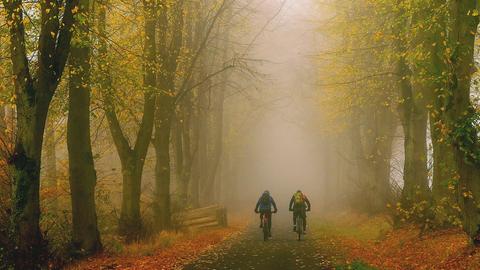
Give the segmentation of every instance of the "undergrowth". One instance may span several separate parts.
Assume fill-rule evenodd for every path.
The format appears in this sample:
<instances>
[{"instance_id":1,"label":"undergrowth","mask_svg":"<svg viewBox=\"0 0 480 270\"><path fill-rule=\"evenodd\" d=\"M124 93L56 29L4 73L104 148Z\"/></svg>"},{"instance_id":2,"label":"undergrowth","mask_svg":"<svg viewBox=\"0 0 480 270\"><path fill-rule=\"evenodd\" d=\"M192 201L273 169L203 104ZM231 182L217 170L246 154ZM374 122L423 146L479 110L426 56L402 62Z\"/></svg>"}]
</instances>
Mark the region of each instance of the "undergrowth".
<instances>
[{"instance_id":1,"label":"undergrowth","mask_svg":"<svg viewBox=\"0 0 480 270\"><path fill-rule=\"evenodd\" d=\"M360 215L349 213L331 219L323 220L319 223L313 225L316 228L324 234L332 236L340 236L357 239L362 241L377 240L382 240L388 232L392 231L393 227L389 219L384 216L380 216L370 217L366 215Z\"/></svg>"},{"instance_id":2,"label":"undergrowth","mask_svg":"<svg viewBox=\"0 0 480 270\"><path fill-rule=\"evenodd\" d=\"M179 241L190 238L191 234L187 233L162 232L152 237L146 241L136 242L131 244L125 245L120 245L118 249L107 250L111 253L126 256L149 256L153 255L160 250L170 247Z\"/></svg>"}]
</instances>

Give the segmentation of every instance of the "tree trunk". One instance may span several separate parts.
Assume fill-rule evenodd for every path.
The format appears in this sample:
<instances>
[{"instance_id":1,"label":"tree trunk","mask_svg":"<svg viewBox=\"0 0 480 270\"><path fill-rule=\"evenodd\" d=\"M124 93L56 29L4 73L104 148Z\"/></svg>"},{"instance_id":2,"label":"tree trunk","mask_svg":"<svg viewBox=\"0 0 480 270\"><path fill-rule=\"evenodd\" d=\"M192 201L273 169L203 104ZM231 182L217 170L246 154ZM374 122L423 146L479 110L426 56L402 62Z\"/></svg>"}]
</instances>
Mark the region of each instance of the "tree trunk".
<instances>
[{"instance_id":1,"label":"tree trunk","mask_svg":"<svg viewBox=\"0 0 480 270\"><path fill-rule=\"evenodd\" d=\"M470 100L470 91L474 62L475 35L478 29L479 17L473 14L477 9L477 1L465 0L450 2L451 21L451 32L449 38L451 70L448 89L444 91L447 98L444 109L447 126L450 130L454 148L454 158L456 162L459 178L460 204L463 210L463 228L473 241L474 245L480 245L480 210L478 206L480 199L480 162L479 158L480 146L475 121L475 111Z\"/></svg>"},{"instance_id":2,"label":"tree trunk","mask_svg":"<svg viewBox=\"0 0 480 270\"><path fill-rule=\"evenodd\" d=\"M376 135L373 152L374 182L375 188L377 195L373 197L372 208L373 212L381 212L385 209L388 202L391 197L390 176L392 148L393 139L396 127L397 127L394 114L390 110L390 108L380 107L375 114L375 133Z\"/></svg>"},{"instance_id":3,"label":"tree trunk","mask_svg":"<svg viewBox=\"0 0 480 270\"><path fill-rule=\"evenodd\" d=\"M39 200L39 181L42 141L44 125L46 117L46 112L40 114L36 106L28 108L19 106L17 117L17 141L15 145L14 153L10 161L14 168L13 177L13 206L12 223L14 235L14 243L17 248L15 256L15 269L39 269L42 262L40 257L45 244L39 226L40 209Z\"/></svg>"},{"instance_id":4,"label":"tree trunk","mask_svg":"<svg viewBox=\"0 0 480 270\"><path fill-rule=\"evenodd\" d=\"M81 0L78 13L83 19L79 21L78 26L75 31L75 35L72 46L70 58L69 103L69 108L67 128L67 139L69 162L69 178L72 201L72 222L73 226L72 235L72 241L74 252L80 255L87 255L95 253L101 250L100 234L98 230L97 219L95 204L95 196L96 174L91 146L90 131L90 60L91 50L90 39L88 30L91 5L90 0Z\"/></svg>"},{"instance_id":5,"label":"tree trunk","mask_svg":"<svg viewBox=\"0 0 480 270\"><path fill-rule=\"evenodd\" d=\"M58 210L58 204L57 179L56 154L56 141L54 124L52 119L47 119L46 128L44 138L44 156L43 176L44 186L48 191L49 197L47 201L49 202L48 209L54 211L54 212Z\"/></svg>"},{"instance_id":6,"label":"tree trunk","mask_svg":"<svg viewBox=\"0 0 480 270\"><path fill-rule=\"evenodd\" d=\"M415 204L426 201L429 190L428 185L427 158L427 147L426 143L427 127L427 114L426 110L416 105L411 104L415 108L404 108L407 110L413 110L403 119L402 124L404 131L404 151L405 155L404 174L404 186L402 192L402 206L407 209L411 208Z\"/></svg>"},{"instance_id":7,"label":"tree trunk","mask_svg":"<svg viewBox=\"0 0 480 270\"><path fill-rule=\"evenodd\" d=\"M2 105L4 106L0 106L0 149L4 149L7 145L8 142L7 133L6 131L8 127L7 122L8 122L6 114L6 106Z\"/></svg>"},{"instance_id":8,"label":"tree trunk","mask_svg":"<svg viewBox=\"0 0 480 270\"><path fill-rule=\"evenodd\" d=\"M179 124L179 128L181 131L179 139L182 141L183 162L182 171L179 181L179 194L180 200L183 204L184 207L188 207L192 206L192 203L190 195L190 184L194 161L196 153L193 136L193 128L192 121L194 114L194 109L193 94L191 91L186 94L180 104L180 108L182 116L182 120ZM184 16L191 19L186 20L185 23L184 46L190 50L195 51L194 34L194 25L196 20L195 15L197 10L193 8L194 4L186 4ZM185 88L190 89L193 84L193 80L189 79Z\"/></svg>"},{"instance_id":9,"label":"tree trunk","mask_svg":"<svg viewBox=\"0 0 480 270\"><path fill-rule=\"evenodd\" d=\"M57 185L57 181L56 154L55 130L52 121L47 120L47 124L45 134L45 141L44 145L45 149L45 167L44 165L45 172L44 177L45 175L45 187L55 189Z\"/></svg>"},{"instance_id":10,"label":"tree trunk","mask_svg":"<svg viewBox=\"0 0 480 270\"><path fill-rule=\"evenodd\" d=\"M416 204L417 207L421 207L417 204L427 202L429 193L428 184L427 159L427 154L426 135L428 114L424 103L417 95L414 91L411 81L411 72L403 56L397 63L397 69L401 80L399 84L400 93L403 100L399 107L400 120L404 131L404 153L405 157L404 166L404 185L402 190L401 199L402 209L409 209ZM404 44L401 43L397 45L398 53L403 53L405 50ZM425 210L426 205L422 206Z\"/></svg>"},{"instance_id":11,"label":"tree trunk","mask_svg":"<svg viewBox=\"0 0 480 270\"><path fill-rule=\"evenodd\" d=\"M160 51L162 65L164 69L158 77L155 113L155 138L154 143L156 155L155 181L154 216L157 230L168 229L171 225L171 208L170 185L171 178L170 155L170 142L172 122L173 115L175 114L176 100L176 84L178 63L180 52L183 42L183 31L184 19L183 8L184 0L176 1L174 5L164 5L160 11L160 43L159 47ZM171 26L169 29L169 11L171 11L173 16ZM164 38L170 36L171 40L169 45Z\"/></svg>"},{"instance_id":12,"label":"tree trunk","mask_svg":"<svg viewBox=\"0 0 480 270\"><path fill-rule=\"evenodd\" d=\"M122 180L122 204L119 222L119 234L125 236L127 242L136 241L144 235L143 226L140 209L141 187L143 171L145 160L151 140L151 136L153 131L153 127L155 104L155 96L154 92L156 87L157 69L155 65L157 61L156 36L157 12L158 7L156 3L146 1L144 4L145 24L144 29L145 33L144 48L145 63L144 64L144 103L142 120L140 124L134 147L129 146L128 139L123 132L120 122L117 117L114 99L110 66L108 59L108 46L105 39L101 39L99 49L100 73L104 76L101 80L102 94L104 98L104 103L106 115L111 133L116 149L121 161L123 179ZM100 35L103 37L107 36L106 25L106 3L102 2L99 8L99 22L98 26Z\"/></svg>"},{"instance_id":13,"label":"tree trunk","mask_svg":"<svg viewBox=\"0 0 480 270\"><path fill-rule=\"evenodd\" d=\"M156 87L157 69L155 65L157 61L156 37L157 11L158 6L153 2L149 3L145 2L144 11L146 19L145 26L145 44L144 53L145 57L144 70L144 105L142 121L137 136L135 147L131 149L122 133L119 124L112 124L112 128L116 127L115 136L117 137L122 136L122 138L117 138L117 148L122 147L129 150L123 151L118 151L122 159L123 183L122 212L120 222L120 232L127 236L127 242L136 240L142 235L143 227L140 212L141 184L144 164L150 143L153 130L155 105L155 96L154 92ZM110 122L119 123L116 117ZM123 143L123 146L118 145Z\"/></svg>"},{"instance_id":14,"label":"tree trunk","mask_svg":"<svg viewBox=\"0 0 480 270\"><path fill-rule=\"evenodd\" d=\"M189 186L191 177L191 173L193 164L193 160L196 152L194 149L192 153L192 142L191 138L192 134L191 130L192 128L191 122L192 114L192 110L191 106L193 106L189 97L188 96L184 107L183 108L184 112L184 119L182 123L181 131L181 136L183 143L184 164L182 174L180 177L180 197L187 207L191 203L189 196Z\"/></svg>"},{"instance_id":15,"label":"tree trunk","mask_svg":"<svg viewBox=\"0 0 480 270\"><path fill-rule=\"evenodd\" d=\"M449 66L448 62L444 59L445 55L443 43L444 39L442 32L446 30L447 22L446 13L440 19L433 27L420 32L418 35L424 38L422 46L426 49L428 57L423 71L421 68L417 74L426 74L425 78L420 78L424 83L428 90L426 96L428 101L430 133L431 137L433 152L432 198L434 220L436 225L445 226L443 225L451 226L453 218L459 217L458 206L458 200L457 183L456 179L457 171L453 153L454 149L448 137L446 130L443 112L447 95L441 94L445 87L445 74L448 74ZM422 16L438 16L430 10L439 10L443 8L444 2L440 0L430 2L431 6L426 6Z\"/></svg>"},{"instance_id":16,"label":"tree trunk","mask_svg":"<svg viewBox=\"0 0 480 270\"><path fill-rule=\"evenodd\" d=\"M190 185L189 200L193 207L200 207L200 173L202 163L201 156L204 152L202 148L201 131L201 112L199 107L199 102L196 103L196 109L193 113L192 117L193 121L192 130L192 145L194 145L195 151L194 149L195 154L192 155L191 176Z\"/></svg>"},{"instance_id":17,"label":"tree trunk","mask_svg":"<svg viewBox=\"0 0 480 270\"><path fill-rule=\"evenodd\" d=\"M39 197L39 184L43 138L48 108L62 75L69 53L72 33L71 29L75 19L73 10L78 7L78 0L66 1L64 7L56 2L40 1L41 15L41 26L38 41L37 67L34 79L30 70L26 46L26 35L22 5L22 1L18 0L11 1L3 0L6 13L6 19L10 32L10 53L15 88L17 116L16 131L16 140L14 150L9 162L12 168L13 195L12 206L12 228L11 232L17 249L14 258L15 269L39 269L42 262L41 255L44 244L39 225L40 208ZM61 10L63 10L63 15L59 16Z\"/></svg>"},{"instance_id":18,"label":"tree trunk","mask_svg":"<svg viewBox=\"0 0 480 270\"><path fill-rule=\"evenodd\" d=\"M171 209L170 186L170 146L171 124L171 115L173 111L170 98L164 94L160 94L157 98L157 104L155 124L155 143L154 141L156 155L155 176L155 187L154 202L153 206L156 229L161 230L168 229L171 224Z\"/></svg>"},{"instance_id":19,"label":"tree trunk","mask_svg":"<svg viewBox=\"0 0 480 270\"><path fill-rule=\"evenodd\" d=\"M214 132L212 132L213 140L212 148L210 152L211 156L208 169L208 175L205 183L203 187L204 191L205 204L212 204L216 202L218 198L216 196L216 180L219 175L219 171L220 163L223 151L223 124L224 102L224 93L225 89L220 89L216 98L215 96L216 101L214 106L213 125Z\"/></svg>"},{"instance_id":20,"label":"tree trunk","mask_svg":"<svg viewBox=\"0 0 480 270\"><path fill-rule=\"evenodd\" d=\"M197 185L199 196L199 201L200 205L206 205L208 200L205 196L204 190L206 189L205 184L207 183L209 175L208 174L208 139L209 135L208 128L208 115L207 111L208 107L207 91L200 91L198 99L199 99L198 106L198 144L199 142L198 151L198 156L197 160L198 164L197 171L198 174Z\"/></svg>"},{"instance_id":21,"label":"tree trunk","mask_svg":"<svg viewBox=\"0 0 480 270\"><path fill-rule=\"evenodd\" d=\"M184 159L185 159L184 147L183 136L184 131L183 130L183 121L185 121L183 116L183 112L181 110L177 110L174 121L175 125L173 131L175 156L174 160L175 160L176 177L177 189L175 192L175 194L178 200L179 205L182 207L186 205L186 188L183 181L183 176L185 168L184 167L185 163Z\"/></svg>"},{"instance_id":22,"label":"tree trunk","mask_svg":"<svg viewBox=\"0 0 480 270\"><path fill-rule=\"evenodd\" d=\"M133 156L123 157L122 160L126 160L122 164L122 174L123 178L122 187L122 201L120 218L119 223L119 230L120 234L126 236L126 241L130 242L138 240L142 235L143 228L140 210L141 182L143 164L138 167L136 163L137 159Z\"/></svg>"},{"instance_id":23,"label":"tree trunk","mask_svg":"<svg viewBox=\"0 0 480 270\"><path fill-rule=\"evenodd\" d=\"M452 145L447 140L446 135L442 132L437 124L440 119L430 116L430 131L433 149L433 166L432 189L432 199L435 206L445 208L450 208L457 205L457 201L455 189L456 185L455 181L456 171ZM457 215L452 211L446 211L444 214ZM445 222L447 217L443 217L442 220L436 220L441 223Z\"/></svg>"}]
</instances>

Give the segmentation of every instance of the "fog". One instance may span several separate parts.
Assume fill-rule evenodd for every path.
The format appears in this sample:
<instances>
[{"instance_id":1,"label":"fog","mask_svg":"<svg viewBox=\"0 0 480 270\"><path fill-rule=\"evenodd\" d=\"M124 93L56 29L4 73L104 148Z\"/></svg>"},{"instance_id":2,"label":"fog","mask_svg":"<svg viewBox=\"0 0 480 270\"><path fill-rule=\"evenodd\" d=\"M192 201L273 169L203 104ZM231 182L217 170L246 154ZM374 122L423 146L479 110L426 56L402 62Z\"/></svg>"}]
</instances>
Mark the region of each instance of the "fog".
<instances>
[{"instance_id":1,"label":"fog","mask_svg":"<svg viewBox=\"0 0 480 270\"><path fill-rule=\"evenodd\" d=\"M318 126L318 113L316 97L316 60L311 57L318 47L317 43L320 38L315 29L313 18L319 19L312 1L307 0L283 1L261 1L257 7L260 12L255 19L258 26L268 24L257 40L250 54L252 58L264 60L258 69L265 77L254 85L261 97L255 123L249 131L249 138L244 150L244 159L238 166L238 182L239 200L248 205L253 205L264 190L269 190L279 205L279 209L286 208L293 193L300 189L311 198L313 204L319 205L323 188L322 162L323 156L321 135Z\"/></svg>"}]
</instances>

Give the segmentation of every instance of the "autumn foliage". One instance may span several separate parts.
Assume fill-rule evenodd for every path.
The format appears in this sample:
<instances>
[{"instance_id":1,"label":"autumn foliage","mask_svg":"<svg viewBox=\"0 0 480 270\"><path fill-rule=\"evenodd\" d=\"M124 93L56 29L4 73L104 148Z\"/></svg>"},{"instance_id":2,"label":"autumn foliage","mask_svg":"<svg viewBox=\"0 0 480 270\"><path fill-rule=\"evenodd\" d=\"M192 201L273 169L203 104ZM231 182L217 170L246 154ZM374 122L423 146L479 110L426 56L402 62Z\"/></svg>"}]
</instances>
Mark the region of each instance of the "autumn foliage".
<instances>
[{"instance_id":1,"label":"autumn foliage","mask_svg":"<svg viewBox=\"0 0 480 270\"><path fill-rule=\"evenodd\" d=\"M323 227L323 232L332 237L335 248L342 249L348 261L361 261L373 267L380 269L402 270L407 269L417 269L421 270L434 269L480 269L480 255L477 249L470 247L468 238L460 228L454 228L431 231L422 231L416 226L411 225L393 230L389 223L389 218L384 216L370 217L350 213L334 220L331 226Z\"/></svg>"},{"instance_id":2,"label":"autumn foliage","mask_svg":"<svg viewBox=\"0 0 480 270\"><path fill-rule=\"evenodd\" d=\"M184 234L162 233L150 242L133 244L126 246L122 252L116 254L106 253L93 257L85 261L73 264L65 269L72 270L118 269L174 269L197 258L199 254L214 247L214 246L227 238L233 237L244 225L238 225L229 228L204 231L197 234L188 233Z\"/></svg>"}]
</instances>

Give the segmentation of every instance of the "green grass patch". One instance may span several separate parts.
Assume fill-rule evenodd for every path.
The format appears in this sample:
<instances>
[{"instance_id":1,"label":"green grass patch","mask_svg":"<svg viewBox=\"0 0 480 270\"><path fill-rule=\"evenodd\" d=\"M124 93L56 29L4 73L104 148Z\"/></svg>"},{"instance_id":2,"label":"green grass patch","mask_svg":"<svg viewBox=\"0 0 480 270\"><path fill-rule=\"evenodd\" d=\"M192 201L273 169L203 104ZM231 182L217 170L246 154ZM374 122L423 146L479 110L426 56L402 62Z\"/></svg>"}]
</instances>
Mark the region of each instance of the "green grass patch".
<instances>
[{"instance_id":1,"label":"green grass patch","mask_svg":"<svg viewBox=\"0 0 480 270\"><path fill-rule=\"evenodd\" d=\"M386 218L381 216L372 218L360 217L343 217L331 220L327 220L313 221L313 226L318 233L333 236L338 236L356 239L361 241L378 240L383 239L386 234L392 230L392 227Z\"/></svg>"}]
</instances>

